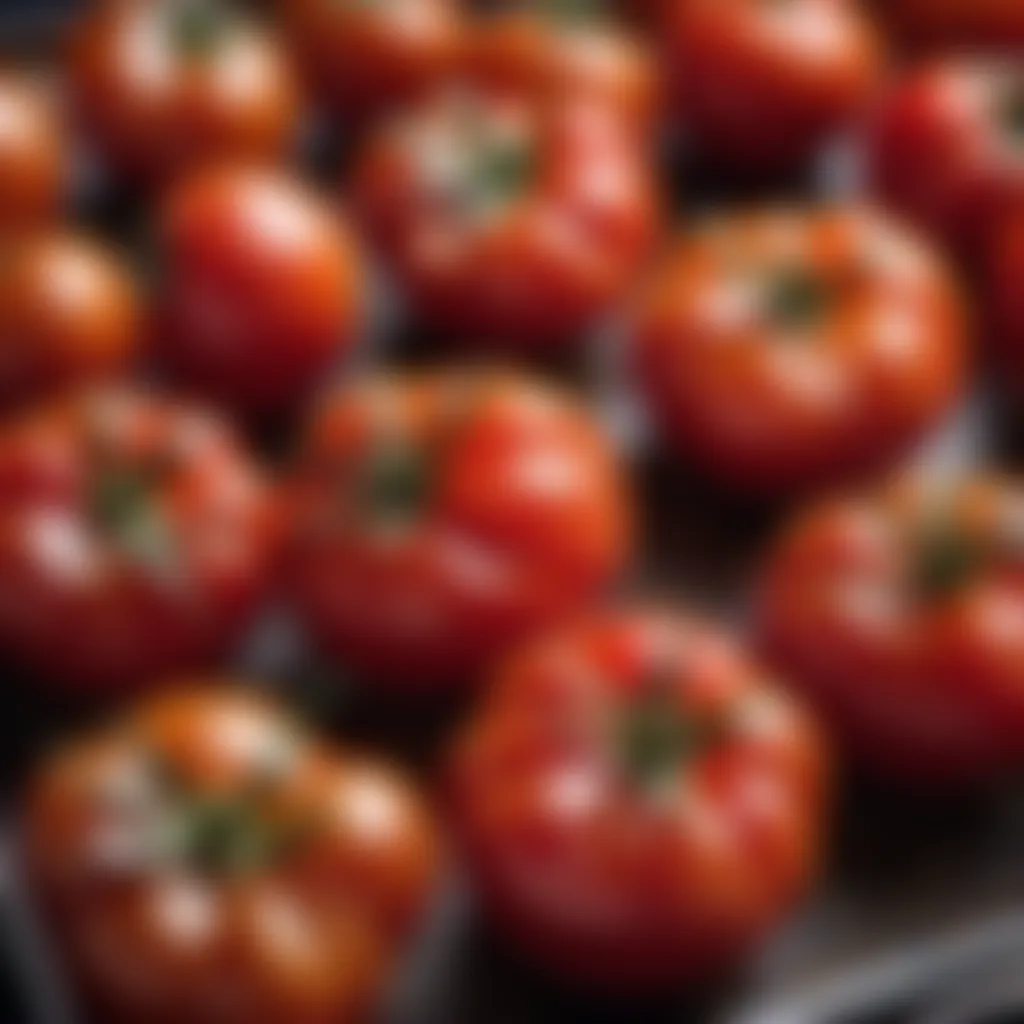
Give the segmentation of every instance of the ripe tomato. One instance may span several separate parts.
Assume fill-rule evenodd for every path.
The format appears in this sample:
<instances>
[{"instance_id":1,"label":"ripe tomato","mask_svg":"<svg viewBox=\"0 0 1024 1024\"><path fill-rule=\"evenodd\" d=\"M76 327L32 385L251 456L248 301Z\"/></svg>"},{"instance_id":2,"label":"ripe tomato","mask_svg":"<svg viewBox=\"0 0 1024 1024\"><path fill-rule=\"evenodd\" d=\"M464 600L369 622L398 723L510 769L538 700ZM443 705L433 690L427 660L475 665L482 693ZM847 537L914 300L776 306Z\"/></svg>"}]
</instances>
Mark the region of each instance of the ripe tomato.
<instances>
[{"instance_id":1,"label":"ripe tomato","mask_svg":"<svg viewBox=\"0 0 1024 1024\"><path fill-rule=\"evenodd\" d=\"M847 206L814 211L778 207L713 219L682 243L650 286L639 312L634 343L638 374L655 416L670 441L711 475L740 490L779 494L808 487L884 462L916 438L946 409L957 392L963 373L965 334L961 305L950 278L932 253L875 213Z\"/></svg>"},{"instance_id":2,"label":"ripe tomato","mask_svg":"<svg viewBox=\"0 0 1024 1024\"><path fill-rule=\"evenodd\" d=\"M67 158L64 130L54 106L43 89L26 75L0 71L0 236L18 233L53 220L61 204Z\"/></svg>"},{"instance_id":3,"label":"ripe tomato","mask_svg":"<svg viewBox=\"0 0 1024 1024\"><path fill-rule=\"evenodd\" d=\"M905 481L866 493L831 500L796 520L769 560L759 604L760 633L771 660L814 700L853 753L873 770L920 782L957 783L980 779L1023 759L1024 733L1024 490L1007 480L979 479L938 486Z\"/></svg>"},{"instance_id":4,"label":"ripe tomato","mask_svg":"<svg viewBox=\"0 0 1024 1024\"><path fill-rule=\"evenodd\" d=\"M870 98L882 69L881 45L868 21L849 0L669 0L660 12L673 107L679 122L697 150L714 162L744 174L779 174L802 166L828 138L847 126Z\"/></svg>"},{"instance_id":5,"label":"ripe tomato","mask_svg":"<svg viewBox=\"0 0 1024 1024\"><path fill-rule=\"evenodd\" d=\"M875 119L869 139L869 168L875 191L886 203L968 254L973 254L994 226L1004 220L1013 206L1024 200L1024 68L977 60L933 63L911 73L893 89Z\"/></svg>"},{"instance_id":6,"label":"ripe tomato","mask_svg":"<svg viewBox=\"0 0 1024 1024\"><path fill-rule=\"evenodd\" d=\"M566 344L609 309L623 293L646 256L656 230L656 203L651 170L635 142L635 129L601 105L569 102L543 105L493 95L467 94L437 98L371 138L356 171L356 199L369 233L425 319L483 345L531 348Z\"/></svg>"},{"instance_id":7,"label":"ripe tomato","mask_svg":"<svg viewBox=\"0 0 1024 1024\"><path fill-rule=\"evenodd\" d=\"M664 612L632 611L567 628L516 653L505 666L455 750L451 768L455 828L486 911L512 941L549 968L589 987L634 990L693 982L744 954L793 902L815 872L826 792L823 748L811 722L732 643L699 622Z\"/></svg>"},{"instance_id":8,"label":"ripe tomato","mask_svg":"<svg viewBox=\"0 0 1024 1024\"><path fill-rule=\"evenodd\" d=\"M918 48L935 49L990 49L1010 52L1024 48L1024 6L1017 0L879 0L878 6L889 24L903 40Z\"/></svg>"},{"instance_id":9,"label":"ripe tomato","mask_svg":"<svg viewBox=\"0 0 1024 1024\"><path fill-rule=\"evenodd\" d=\"M322 98L345 119L362 123L392 108L419 98L445 79L455 69L463 24L455 0L388 0L368 3L363 0L280 0L279 10L302 64Z\"/></svg>"},{"instance_id":10,"label":"ripe tomato","mask_svg":"<svg viewBox=\"0 0 1024 1024\"><path fill-rule=\"evenodd\" d=\"M90 239L66 233L35 235L10 246L4 255L4 272L0 279L0 409L24 404L57 391L123 373L136 351L138 319L133 283L117 258Z\"/></svg>"},{"instance_id":11,"label":"ripe tomato","mask_svg":"<svg viewBox=\"0 0 1024 1024\"><path fill-rule=\"evenodd\" d=\"M117 171L143 184L158 183L202 162L221 158L274 159L283 156L291 144L298 113L298 97L291 72L274 39L214 0L147 0L143 3L104 0L77 27L71 38L69 65L74 97L87 125L107 161Z\"/></svg>"},{"instance_id":12,"label":"ripe tomato","mask_svg":"<svg viewBox=\"0 0 1024 1024\"><path fill-rule=\"evenodd\" d=\"M514 9L478 19L464 50L463 67L469 78L494 88L526 96L586 97L611 107L636 125L651 122L657 105L658 77L652 57L646 48L623 29L569 3L563 10L556 2L547 10Z\"/></svg>"},{"instance_id":13,"label":"ripe tomato","mask_svg":"<svg viewBox=\"0 0 1024 1024\"><path fill-rule=\"evenodd\" d=\"M268 579L275 529L265 487L255 466L218 421L194 409L128 392L82 394L30 414L0 432L0 650L58 687L89 693L122 689L174 671L209 663L237 639Z\"/></svg>"},{"instance_id":14,"label":"ripe tomato","mask_svg":"<svg viewBox=\"0 0 1024 1024\"><path fill-rule=\"evenodd\" d=\"M363 1020L432 886L438 853L433 824L404 778L388 766L326 749L254 692L206 684L151 699L112 724L67 746L38 773L27 802L27 844L30 874L77 980L104 1019L195 1024L317 1024Z\"/></svg>"},{"instance_id":15,"label":"ripe tomato","mask_svg":"<svg viewBox=\"0 0 1024 1024\"><path fill-rule=\"evenodd\" d=\"M321 644L348 664L388 684L405 689L463 683L516 640L596 598L624 566L630 547L628 500L618 466L594 424L568 400L530 380L504 376L448 372L408 378L385 377L364 381L328 400L310 425L295 475L291 562L292 588L300 614Z\"/></svg>"},{"instance_id":16,"label":"ripe tomato","mask_svg":"<svg viewBox=\"0 0 1024 1024\"><path fill-rule=\"evenodd\" d=\"M360 325L363 276L353 237L328 206L299 182L275 171L219 166L185 179L168 197L159 226L158 251L163 274L156 327L161 352L173 374L191 388L238 411L251 415L276 414L295 404L352 343Z\"/></svg>"},{"instance_id":17,"label":"ripe tomato","mask_svg":"<svg viewBox=\"0 0 1024 1024\"><path fill-rule=\"evenodd\" d=\"M1024 284L1024 204L997 227L989 244L987 274L991 324L1000 356L1010 371L1013 385L1019 393L1024 394Z\"/></svg>"}]
</instances>

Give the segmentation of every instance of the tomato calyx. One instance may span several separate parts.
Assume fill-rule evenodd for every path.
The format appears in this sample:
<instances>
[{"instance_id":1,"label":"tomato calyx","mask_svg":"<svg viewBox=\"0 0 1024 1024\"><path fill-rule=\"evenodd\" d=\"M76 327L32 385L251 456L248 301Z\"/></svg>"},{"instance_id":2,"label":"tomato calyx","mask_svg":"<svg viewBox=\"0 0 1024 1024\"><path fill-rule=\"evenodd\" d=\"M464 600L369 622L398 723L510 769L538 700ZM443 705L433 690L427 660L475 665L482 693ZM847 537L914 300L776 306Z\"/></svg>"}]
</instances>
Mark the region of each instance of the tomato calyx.
<instances>
[{"instance_id":1,"label":"tomato calyx","mask_svg":"<svg viewBox=\"0 0 1024 1024\"><path fill-rule=\"evenodd\" d=\"M186 61L198 61L210 59L221 46L228 30L230 19L225 9L210 0L186 0L173 5L169 13L169 30L175 52Z\"/></svg>"},{"instance_id":2,"label":"tomato calyx","mask_svg":"<svg viewBox=\"0 0 1024 1024\"><path fill-rule=\"evenodd\" d=\"M911 567L911 586L914 593L921 599L928 601L940 600L963 588L982 566L983 553L977 543L972 543L966 535L949 524L940 521L926 526L917 535Z\"/></svg>"},{"instance_id":3,"label":"tomato calyx","mask_svg":"<svg viewBox=\"0 0 1024 1024\"><path fill-rule=\"evenodd\" d=\"M570 27L585 25L595 21L604 20L607 13L607 4L602 0L542 0L541 7L543 14L555 23Z\"/></svg>"},{"instance_id":4,"label":"tomato calyx","mask_svg":"<svg viewBox=\"0 0 1024 1024\"><path fill-rule=\"evenodd\" d=\"M1001 96L1000 101L999 119L1014 146L1024 148L1024 81L1013 81Z\"/></svg>"},{"instance_id":5,"label":"tomato calyx","mask_svg":"<svg viewBox=\"0 0 1024 1024\"><path fill-rule=\"evenodd\" d=\"M781 268L766 279L763 292L763 310L768 319L774 324L787 329L799 331L813 327L820 322L825 315L831 302L830 290L819 274L807 267L795 265Z\"/></svg>"},{"instance_id":6,"label":"tomato calyx","mask_svg":"<svg viewBox=\"0 0 1024 1024\"><path fill-rule=\"evenodd\" d=\"M725 731L722 719L713 715L689 713L680 708L669 677L665 671L657 670L651 673L617 718L615 744L618 766L628 783L644 791L659 793L677 777L681 769L722 740Z\"/></svg>"},{"instance_id":7,"label":"tomato calyx","mask_svg":"<svg viewBox=\"0 0 1024 1024\"><path fill-rule=\"evenodd\" d=\"M421 519L432 497L436 475L433 457L419 446L402 439L386 439L373 446L360 466L356 487L356 505L369 524L390 530L409 528Z\"/></svg>"}]
</instances>

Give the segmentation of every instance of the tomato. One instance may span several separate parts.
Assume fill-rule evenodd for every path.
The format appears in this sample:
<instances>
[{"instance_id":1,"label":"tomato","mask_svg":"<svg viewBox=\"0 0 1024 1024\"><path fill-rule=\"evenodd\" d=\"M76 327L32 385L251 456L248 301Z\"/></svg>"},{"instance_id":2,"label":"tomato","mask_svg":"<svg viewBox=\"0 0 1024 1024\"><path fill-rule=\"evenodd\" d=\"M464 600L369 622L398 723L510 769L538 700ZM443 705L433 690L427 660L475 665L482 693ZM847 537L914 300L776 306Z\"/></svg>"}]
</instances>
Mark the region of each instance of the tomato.
<instances>
[{"instance_id":1,"label":"tomato","mask_svg":"<svg viewBox=\"0 0 1024 1024\"><path fill-rule=\"evenodd\" d=\"M326 103L344 119L361 124L385 112L423 96L453 73L461 43L462 19L455 0L306 0L280 0L280 14L303 66Z\"/></svg>"},{"instance_id":2,"label":"tomato","mask_svg":"<svg viewBox=\"0 0 1024 1024\"><path fill-rule=\"evenodd\" d=\"M869 170L876 193L891 206L968 255L973 255L995 225L1002 222L1015 204L1024 200L1024 69L989 60L933 62L910 74L891 91L874 121L869 138Z\"/></svg>"},{"instance_id":3,"label":"tomato","mask_svg":"<svg viewBox=\"0 0 1024 1024\"><path fill-rule=\"evenodd\" d=\"M806 163L824 142L849 125L871 97L883 63L880 44L871 26L852 0L672 0L662 10L663 45L670 78L671 102L680 125L696 151L714 163L747 175L788 173Z\"/></svg>"},{"instance_id":4,"label":"tomato","mask_svg":"<svg viewBox=\"0 0 1024 1024\"><path fill-rule=\"evenodd\" d=\"M671 443L713 477L736 489L777 495L814 486L886 462L913 441L946 410L961 385L965 359L965 323L957 290L937 257L910 236L869 209L839 206L815 210L775 207L712 218L678 246L641 301L633 342L638 377L656 420Z\"/></svg>"},{"instance_id":5,"label":"tomato","mask_svg":"<svg viewBox=\"0 0 1024 1024\"><path fill-rule=\"evenodd\" d=\"M367 379L329 398L311 421L295 471L290 579L296 606L316 640L345 663L396 689L430 689L464 683L512 643L599 596L624 567L630 548L630 517L623 479L607 445L585 413L560 395L528 379L467 371Z\"/></svg>"},{"instance_id":6,"label":"tomato","mask_svg":"<svg viewBox=\"0 0 1024 1024\"><path fill-rule=\"evenodd\" d=\"M480 93L465 93L434 99L371 138L356 170L356 202L371 237L425 320L478 344L533 350L567 345L619 300L647 255L656 230L656 204L651 167L635 142L635 129L602 105L569 102L546 105Z\"/></svg>"},{"instance_id":7,"label":"tomato","mask_svg":"<svg viewBox=\"0 0 1024 1024\"><path fill-rule=\"evenodd\" d=\"M67 159L65 133L56 109L44 89L29 76L0 70L0 236L21 232L54 220L62 202L64 187L64 173Z\"/></svg>"},{"instance_id":8,"label":"tomato","mask_svg":"<svg viewBox=\"0 0 1024 1024\"><path fill-rule=\"evenodd\" d=\"M133 283L119 259L91 239L68 233L39 234L12 245L5 254L4 274L0 278L0 408L26 403L59 390L122 374L137 351L138 315Z\"/></svg>"},{"instance_id":9,"label":"tomato","mask_svg":"<svg viewBox=\"0 0 1024 1024\"><path fill-rule=\"evenodd\" d=\"M275 519L260 472L218 420L193 408L139 394L113 391L78 395L26 415L0 432L0 650L51 685L82 694L118 691L179 670L210 663L238 639L266 585L274 549Z\"/></svg>"},{"instance_id":10,"label":"tomato","mask_svg":"<svg viewBox=\"0 0 1024 1024\"><path fill-rule=\"evenodd\" d=\"M454 829L486 911L502 933L530 957L572 981L594 988L633 992L698 981L744 955L800 894L816 870L826 794L826 756L814 725L732 642L699 621L666 611L634 610L610 614L565 628L518 651L508 660L456 747L450 765Z\"/></svg>"},{"instance_id":11,"label":"tomato","mask_svg":"<svg viewBox=\"0 0 1024 1024\"><path fill-rule=\"evenodd\" d=\"M495 88L529 96L584 96L612 107L634 123L643 124L652 120L658 100L658 76L651 53L644 45L611 22L597 18L591 10L555 3L537 10L514 9L479 19L464 50L463 67L469 78Z\"/></svg>"},{"instance_id":12,"label":"tomato","mask_svg":"<svg viewBox=\"0 0 1024 1024\"><path fill-rule=\"evenodd\" d=\"M816 702L855 757L876 772L922 784L947 785L979 781L1021 761L1024 746L1024 578L1024 490L1009 480L982 478L934 484L910 480L831 500L805 514L784 534L769 560L758 604L759 631L771 661Z\"/></svg>"},{"instance_id":13,"label":"tomato","mask_svg":"<svg viewBox=\"0 0 1024 1024\"><path fill-rule=\"evenodd\" d=\"M172 373L190 388L246 415L278 414L294 405L352 344L361 325L363 274L354 238L330 208L300 182L275 171L227 166L207 169L182 181L166 200L158 231L158 259L163 272L155 324L161 353Z\"/></svg>"},{"instance_id":14,"label":"tomato","mask_svg":"<svg viewBox=\"0 0 1024 1024\"><path fill-rule=\"evenodd\" d=\"M902 39L916 47L930 49L990 49L1010 52L1024 48L1024 7L1016 0L879 0L878 6L889 24Z\"/></svg>"},{"instance_id":15,"label":"tomato","mask_svg":"<svg viewBox=\"0 0 1024 1024\"><path fill-rule=\"evenodd\" d=\"M1024 204L1017 211L996 229L988 247L987 276L991 326L994 332L999 352L1012 377L1012 385L1024 395L1024 268Z\"/></svg>"},{"instance_id":16,"label":"tomato","mask_svg":"<svg viewBox=\"0 0 1024 1024\"><path fill-rule=\"evenodd\" d=\"M113 169L140 184L160 183L200 163L223 158L274 160L284 156L292 142L298 115L298 95L290 68L274 39L223 5L211 0L103 0L72 32L68 63L74 99L96 143Z\"/></svg>"},{"instance_id":17,"label":"tomato","mask_svg":"<svg viewBox=\"0 0 1024 1024\"><path fill-rule=\"evenodd\" d=\"M438 857L435 829L419 798L399 772L386 765L329 749L309 736L272 704L248 690L204 681L139 705L113 723L67 745L42 768L30 789L26 810L28 865L34 887L82 989L102 1013L95 1019L200 1024L311 1024L363 1020L432 888Z\"/></svg>"}]
</instances>

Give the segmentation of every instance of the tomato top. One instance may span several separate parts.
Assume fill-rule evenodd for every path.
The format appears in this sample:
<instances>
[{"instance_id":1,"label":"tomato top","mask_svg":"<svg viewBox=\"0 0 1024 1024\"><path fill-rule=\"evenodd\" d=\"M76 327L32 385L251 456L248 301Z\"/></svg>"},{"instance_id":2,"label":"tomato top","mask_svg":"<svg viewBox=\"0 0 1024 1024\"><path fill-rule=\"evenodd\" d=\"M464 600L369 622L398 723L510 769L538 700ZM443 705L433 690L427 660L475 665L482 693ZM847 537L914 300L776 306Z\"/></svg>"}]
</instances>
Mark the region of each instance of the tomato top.
<instances>
[{"instance_id":1,"label":"tomato top","mask_svg":"<svg viewBox=\"0 0 1024 1024\"><path fill-rule=\"evenodd\" d=\"M804 884L814 858L823 788L821 743L811 723L731 643L699 623L661 611L606 615L559 631L509 659L456 750L452 766L456 821L487 906L542 960L603 987L677 983L711 969L752 941Z\"/></svg>"},{"instance_id":2,"label":"tomato top","mask_svg":"<svg viewBox=\"0 0 1024 1024\"><path fill-rule=\"evenodd\" d=\"M1008 481L981 479L938 485L907 482L878 494L836 500L807 514L783 539L769 566L760 604L764 641L782 666L815 697L867 765L914 778L972 779L992 774L1016 758L1024 735L1024 705L1020 700L1024 604L1024 495Z\"/></svg>"},{"instance_id":3,"label":"tomato top","mask_svg":"<svg viewBox=\"0 0 1024 1024\"><path fill-rule=\"evenodd\" d=\"M328 752L270 704L253 693L218 686L187 687L146 704L59 753L42 772L29 793L28 848L32 876L61 927L59 934L86 986L102 1006L148 1020L234 1020L323 1022L366 1012L389 959L422 908L433 881L438 855L436 837L424 809L399 774L381 764Z\"/></svg>"}]
</instances>

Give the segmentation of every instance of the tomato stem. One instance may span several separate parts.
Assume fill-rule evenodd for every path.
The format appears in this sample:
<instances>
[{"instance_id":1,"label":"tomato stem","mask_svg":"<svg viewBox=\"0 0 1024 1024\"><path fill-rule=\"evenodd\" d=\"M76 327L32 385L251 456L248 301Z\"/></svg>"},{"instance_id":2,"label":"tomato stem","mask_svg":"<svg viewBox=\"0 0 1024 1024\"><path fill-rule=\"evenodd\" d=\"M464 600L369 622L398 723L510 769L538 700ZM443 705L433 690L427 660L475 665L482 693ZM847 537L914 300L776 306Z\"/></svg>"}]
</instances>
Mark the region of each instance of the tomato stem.
<instances>
[{"instance_id":1,"label":"tomato stem","mask_svg":"<svg viewBox=\"0 0 1024 1024\"><path fill-rule=\"evenodd\" d=\"M818 275L808 268L796 266L782 269L768 279L765 295L765 307L767 315L773 322L786 327L799 329L813 326L824 316L829 300L828 289Z\"/></svg>"}]
</instances>

